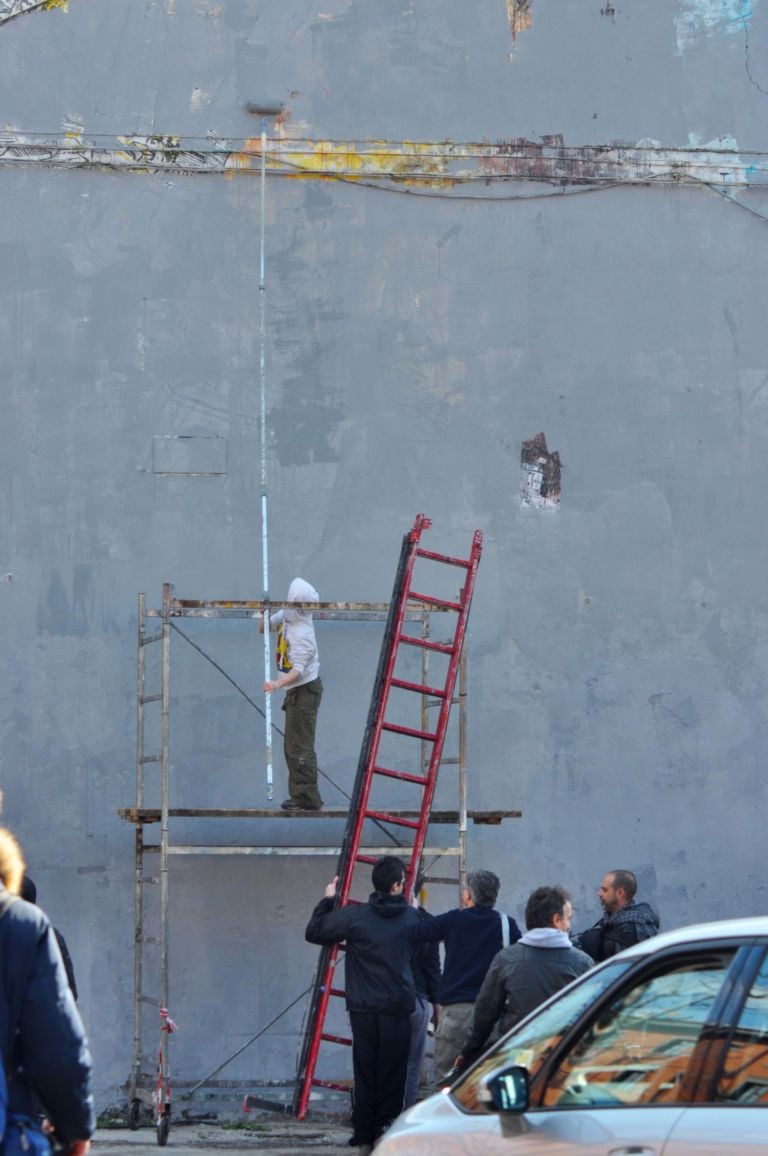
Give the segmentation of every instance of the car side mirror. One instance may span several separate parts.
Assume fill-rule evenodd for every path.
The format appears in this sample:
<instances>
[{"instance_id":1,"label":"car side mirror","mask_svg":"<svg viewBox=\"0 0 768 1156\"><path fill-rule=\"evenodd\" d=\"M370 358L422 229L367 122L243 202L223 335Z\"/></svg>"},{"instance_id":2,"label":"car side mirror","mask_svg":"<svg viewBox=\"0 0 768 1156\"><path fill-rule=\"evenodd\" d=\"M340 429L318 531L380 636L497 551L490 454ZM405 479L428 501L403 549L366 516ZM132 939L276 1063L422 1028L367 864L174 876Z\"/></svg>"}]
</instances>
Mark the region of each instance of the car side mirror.
<instances>
[{"instance_id":1,"label":"car side mirror","mask_svg":"<svg viewBox=\"0 0 768 1156\"><path fill-rule=\"evenodd\" d=\"M512 1066L491 1074L482 1083L479 1099L491 1110L503 1113L523 1113L528 1110L530 1103L530 1075L526 1068L519 1066Z\"/></svg>"}]
</instances>

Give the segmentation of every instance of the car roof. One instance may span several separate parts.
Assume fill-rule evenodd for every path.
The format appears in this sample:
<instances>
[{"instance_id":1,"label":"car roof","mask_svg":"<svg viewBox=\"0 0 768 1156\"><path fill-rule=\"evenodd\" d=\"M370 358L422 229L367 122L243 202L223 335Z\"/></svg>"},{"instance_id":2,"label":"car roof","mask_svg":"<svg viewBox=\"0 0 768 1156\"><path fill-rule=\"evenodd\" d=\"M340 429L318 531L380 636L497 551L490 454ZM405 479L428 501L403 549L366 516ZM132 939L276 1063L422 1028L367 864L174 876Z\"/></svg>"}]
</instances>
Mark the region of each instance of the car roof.
<instances>
[{"instance_id":1,"label":"car roof","mask_svg":"<svg viewBox=\"0 0 768 1156\"><path fill-rule=\"evenodd\" d=\"M704 941L742 939L768 939L768 916L754 916L685 926L666 932L636 944L622 952L622 957L639 956L648 954L667 947Z\"/></svg>"}]
</instances>

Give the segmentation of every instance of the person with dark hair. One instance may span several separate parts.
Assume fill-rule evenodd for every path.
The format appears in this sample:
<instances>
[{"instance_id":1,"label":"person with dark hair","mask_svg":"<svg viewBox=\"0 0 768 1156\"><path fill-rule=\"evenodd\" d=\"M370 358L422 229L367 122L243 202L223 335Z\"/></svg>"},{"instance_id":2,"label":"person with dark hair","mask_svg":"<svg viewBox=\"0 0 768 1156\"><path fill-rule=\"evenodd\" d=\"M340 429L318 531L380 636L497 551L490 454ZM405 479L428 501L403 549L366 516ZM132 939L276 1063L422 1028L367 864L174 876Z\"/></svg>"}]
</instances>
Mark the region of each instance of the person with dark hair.
<instances>
[{"instance_id":1,"label":"person with dark hair","mask_svg":"<svg viewBox=\"0 0 768 1156\"><path fill-rule=\"evenodd\" d=\"M404 899L405 867L400 858L384 855L372 868L372 882L374 889L367 903L351 904L334 909L338 877L326 886L325 895L313 912L304 934L308 942L324 946L345 942L345 993L352 1034L354 1089L352 1114L353 1136L348 1143L359 1146L361 1156L367 1156L382 1133L402 1111L411 1034L410 1017L415 1005L416 993L412 964L417 954L407 937L408 928L420 923L419 915Z\"/></svg>"},{"instance_id":2,"label":"person with dark hair","mask_svg":"<svg viewBox=\"0 0 768 1156\"><path fill-rule=\"evenodd\" d=\"M66 1156L86 1156L95 1124L90 1082L91 1060L83 1026L67 983L67 979L53 931L47 916L38 908L18 897L25 868L20 848L10 832L0 828L0 1046L0 1052L7 1079L9 1127L19 1129L19 1147L32 1152L48 1151L48 1143L34 1123L41 1105Z\"/></svg>"},{"instance_id":3,"label":"person with dark hair","mask_svg":"<svg viewBox=\"0 0 768 1156\"><path fill-rule=\"evenodd\" d=\"M53 931L61 954L70 989L76 1003L78 998L78 993L72 960L63 935L57 928L53 927ZM37 888L32 879L25 873L22 881L20 894L22 899L37 906Z\"/></svg>"},{"instance_id":4,"label":"person with dark hair","mask_svg":"<svg viewBox=\"0 0 768 1156\"><path fill-rule=\"evenodd\" d=\"M600 962L636 943L654 936L659 932L660 918L646 902L636 903L637 881L633 873L625 868L609 872L604 876L597 894L604 911L603 915L594 926L574 937L574 944L590 955L595 962Z\"/></svg>"},{"instance_id":5,"label":"person with dark hair","mask_svg":"<svg viewBox=\"0 0 768 1156\"><path fill-rule=\"evenodd\" d=\"M518 942L500 951L491 963L475 1003L472 1028L455 1063L457 1071L463 1071L481 1054L492 1031L498 1022L502 1035L553 994L594 965L586 953L572 946L569 937L572 909L569 893L558 885L539 887L531 893L526 906L526 932Z\"/></svg>"},{"instance_id":6,"label":"person with dark hair","mask_svg":"<svg viewBox=\"0 0 768 1156\"><path fill-rule=\"evenodd\" d=\"M514 919L494 910L500 887L500 879L492 872L480 869L468 873L462 892L462 907L438 915L409 929L408 935L417 943L444 942L443 972L438 991L438 1015L434 1058L436 1086L442 1086L471 1027L475 1001L491 962L500 949L520 939L520 931Z\"/></svg>"}]
</instances>

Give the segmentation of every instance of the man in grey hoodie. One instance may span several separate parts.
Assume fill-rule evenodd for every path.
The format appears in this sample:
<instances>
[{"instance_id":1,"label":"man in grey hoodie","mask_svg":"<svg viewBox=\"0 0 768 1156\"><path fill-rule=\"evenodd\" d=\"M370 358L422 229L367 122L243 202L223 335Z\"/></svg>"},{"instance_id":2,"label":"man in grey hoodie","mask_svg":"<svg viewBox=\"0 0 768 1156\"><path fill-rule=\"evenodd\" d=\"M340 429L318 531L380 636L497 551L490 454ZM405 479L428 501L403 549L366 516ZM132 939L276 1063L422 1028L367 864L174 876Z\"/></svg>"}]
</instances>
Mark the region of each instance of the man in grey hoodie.
<instances>
[{"instance_id":1,"label":"man in grey hoodie","mask_svg":"<svg viewBox=\"0 0 768 1156\"><path fill-rule=\"evenodd\" d=\"M464 1070L481 1054L496 1023L500 1021L500 1035L504 1033L553 994L591 967L594 963L586 953L572 946L569 936L572 912L569 894L561 886L541 886L531 894L526 905L525 918L527 931L517 942L501 950L492 961L476 1000L472 1030L455 1065L459 1071Z\"/></svg>"},{"instance_id":2,"label":"man in grey hoodie","mask_svg":"<svg viewBox=\"0 0 768 1156\"><path fill-rule=\"evenodd\" d=\"M284 754L288 770L289 797L281 805L285 811L320 810L323 804L317 785L318 770L315 749L315 729L323 689L319 674L319 658L311 609L286 609L271 615L270 626L278 630L278 678L264 683L266 693L283 688L287 689L282 708L285 712ZM317 590L303 579L297 577L291 582L286 601L298 603L317 603L320 599Z\"/></svg>"}]
</instances>

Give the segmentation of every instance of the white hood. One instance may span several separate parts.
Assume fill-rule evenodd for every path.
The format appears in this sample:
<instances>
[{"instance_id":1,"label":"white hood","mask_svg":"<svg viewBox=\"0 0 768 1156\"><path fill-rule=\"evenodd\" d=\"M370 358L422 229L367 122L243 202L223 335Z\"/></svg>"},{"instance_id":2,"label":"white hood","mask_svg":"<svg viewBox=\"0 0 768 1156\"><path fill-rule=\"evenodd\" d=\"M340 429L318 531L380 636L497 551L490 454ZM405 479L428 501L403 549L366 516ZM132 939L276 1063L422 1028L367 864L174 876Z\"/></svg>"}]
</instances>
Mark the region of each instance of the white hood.
<instances>
[{"instance_id":1,"label":"white hood","mask_svg":"<svg viewBox=\"0 0 768 1156\"><path fill-rule=\"evenodd\" d=\"M290 602L319 602L319 595L316 589L308 582L300 577L296 577L290 584L286 600ZM295 621L303 618L312 621L312 610L285 610L285 621Z\"/></svg>"}]
</instances>

